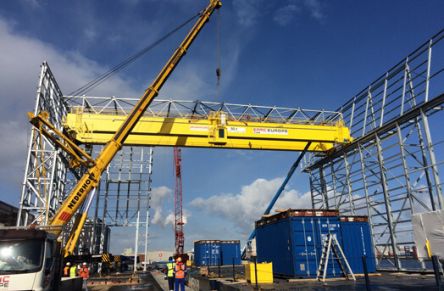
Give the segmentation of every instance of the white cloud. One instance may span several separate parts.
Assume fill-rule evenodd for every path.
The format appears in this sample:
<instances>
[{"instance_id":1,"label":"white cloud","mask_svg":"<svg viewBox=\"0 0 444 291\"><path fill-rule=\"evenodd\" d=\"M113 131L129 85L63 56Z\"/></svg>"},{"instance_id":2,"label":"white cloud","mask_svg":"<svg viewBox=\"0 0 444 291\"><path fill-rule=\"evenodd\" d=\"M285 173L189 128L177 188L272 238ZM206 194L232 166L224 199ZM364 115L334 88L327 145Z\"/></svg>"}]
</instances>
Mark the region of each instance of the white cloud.
<instances>
[{"instance_id":1,"label":"white cloud","mask_svg":"<svg viewBox=\"0 0 444 291\"><path fill-rule=\"evenodd\" d=\"M273 17L273 21L274 21L281 26L285 26L291 23L295 19L304 15L308 15L312 18L319 22L321 22L325 19L324 8L321 0L289 0L280 2L285 4L278 7L272 10ZM261 16L258 12L255 18Z\"/></svg>"},{"instance_id":2,"label":"white cloud","mask_svg":"<svg viewBox=\"0 0 444 291\"><path fill-rule=\"evenodd\" d=\"M0 137L1 141L0 150L0 164L2 165L0 168L0 173L1 181L11 184L10 186L14 185L18 187L22 181L23 177L23 172L25 164L25 158L24 154L27 146L27 131L23 129L19 122L8 120L0 123Z\"/></svg>"},{"instance_id":3,"label":"white cloud","mask_svg":"<svg viewBox=\"0 0 444 291\"><path fill-rule=\"evenodd\" d=\"M0 89L0 122L1 126L0 137L3 142L0 146L0 157L1 171L8 174L0 178L2 182L9 181L11 176L21 178L26 157L27 133L30 127L25 113L34 109L34 105L39 71L39 67L43 61L47 60L56 77L59 84L65 93L81 86L99 74L107 69L75 52L62 52L52 46L37 39L22 35L15 32L11 24L0 18L0 52ZM108 82L106 86L99 87L94 93L105 95L133 96L136 92L128 81L116 76L112 81ZM13 169L9 166L14 163Z\"/></svg>"},{"instance_id":4,"label":"white cloud","mask_svg":"<svg viewBox=\"0 0 444 291\"><path fill-rule=\"evenodd\" d=\"M34 9L39 8L41 8L41 1L37 0L20 0L21 5L22 5L26 8Z\"/></svg>"},{"instance_id":5,"label":"white cloud","mask_svg":"<svg viewBox=\"0 0 444 291\"><path fill-rule=\"evenodd\" d=\"M174 226L175 220L175 216L173 212L170 212L165 218L163 222L163 226L171 225ZM186 209L183 209L183 213L182 215L183 219L183 223L185 224L189 223L188 222L189 217L191 217L191 212Z\"/></svg>"},{"instance_id":6,"label":"white cloud","mask_svg":"<svg viewBox=\"0 0 444 291\"><path fill-rule=\"evenodd\" d=\"M263 0L234 0L233 3L234 10L237 16L238 22L242 25L248 27L252 26L256 24L257 20L261 15L261 8L263 8Z\"/></svg>"},{"instance_id":7,"label":"white cloud","mask_svg":"<svg viewBox=\"0 0 444 291\"><path fill-rule=\"evenodd\" d=\"M279 24L279 25L284 26L290 23L293 19L296 13L300 13L301 9L300 7L294 4L289 4L287 5L282 7L276 10L274 14L273 20Z\"/></svg>"},{"instance_id":8,"label":"white cloud","mask_svg":"<svg viewBox=\"0 0 444 291\"><path fill-rule=\"evenodd\" d=\"M319 0L305 0L304 3L307 8L309 11L311 16L315 19L319 21L322 21L325 17L321 3L321 1Z\"/></svg>"},{"instance_id":9,"label":"white cloud","mask_svg":"<svg viewBox=\"0 0 444 291\"><path fill-rule=\"evenodd\" d=\"M95 39L96 39L97 34L95 29L91 27L88 27L84 29L84 35L87 40L92 41Z\"/></svg>"},{"instance_id":10,"label":"white cloud","mask_svg":"<svg viewBox=\"0 0 444 291\"><path fill-rule=\"evenodd\" d=\"M150 206L153 211L151 222L154 224L159 224L163 225L166 218L163 214L163 208L164 202L172 199L170 199L172 195L172 190L169 188L165 186L160 186L162 187L157 187L152 189Z\"/></svg>"},{"instance_id":11,"label":"white cloud","mask_svg":"<svg viewBox=\"0 0 444 291\"><path fill-rule=\"evenodd\" d=\"M282 183L283 178L276 178L271 180L263 179L257 179L250 184L242 187L240 193L232 194L220 194L212 196L208 198L197 198L192 201L191 205L197 208L202 209L210 214L214 214L224 218L232 222L241 231L245 233L252 230L254 221L259 219L265 210L275 193ZM274 208L275 209L298 208L311 208L311 200L310 193L301 193L293 189L287 189L281 195Z\"/></svg>"}]
</instances>

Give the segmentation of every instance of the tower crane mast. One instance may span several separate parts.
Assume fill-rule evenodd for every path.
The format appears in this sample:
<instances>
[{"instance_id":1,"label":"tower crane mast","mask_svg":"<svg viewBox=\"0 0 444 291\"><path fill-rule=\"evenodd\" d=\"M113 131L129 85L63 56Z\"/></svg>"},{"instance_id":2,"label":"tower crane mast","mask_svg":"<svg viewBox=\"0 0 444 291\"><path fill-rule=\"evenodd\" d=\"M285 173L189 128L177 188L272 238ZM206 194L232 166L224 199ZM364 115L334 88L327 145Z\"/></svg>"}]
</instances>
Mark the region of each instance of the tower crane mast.
<instances>
[{"instance_id":1,"label":"tower crane mast","mask_svg":"<svg viewBox=\"0 0 444 291\"><path fill-rule=\"evenodd\" d=\"M175 223L174 227L175 235L175 248L177 256L182 256L184 253L184 243L185 239L183 229L184 222L183 220L182 197L182 186L181 163L181 149L175 146L174 151L175 177L175 194L174 198L175 218Z\"/></svg>"}]
</instances>

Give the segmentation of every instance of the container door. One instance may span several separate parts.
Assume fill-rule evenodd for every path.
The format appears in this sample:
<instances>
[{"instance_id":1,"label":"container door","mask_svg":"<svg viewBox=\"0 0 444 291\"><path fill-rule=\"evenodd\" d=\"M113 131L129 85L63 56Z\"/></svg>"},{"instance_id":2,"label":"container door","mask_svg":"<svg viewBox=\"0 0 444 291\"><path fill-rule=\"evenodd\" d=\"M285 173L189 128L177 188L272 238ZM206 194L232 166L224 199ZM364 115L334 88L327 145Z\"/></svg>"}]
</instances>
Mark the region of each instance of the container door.
<instances>
[{"instance_id":1,"label":"container door","mask_svg":"<svg viewBox=\"0 0 444 291\"><path fill-rule=\"evenodd\" d=\"M292 249L289 222L289 220L281 220L281 221L256 228L256 241L258 262L273 262L273 273L280 275L290 277L294 276Z\"/></svg>"},{"instance_id":2,"label":"container door","mask_svg":"<svg viewBox=\"0 0 444 291\"><path fill-rule=\"evenodd\" d=\"M225 242L221 243L221 265L231 265L233 264L237 265L241 264L240 251L240 243L238 242Z\"/></svg>"},{"instance_id":3,"label":"container door","mask_svg":"<svg viewBox=\"0 0 444 291\"><path fill-rule=\"evenodd\" d=\"M360 274L363 273L362 258L365 255L367 258L367 266L369 272L376 272L375 262L370 231L369 224L365 222L341 222L341 228L344 252L347 258L354 273Z\"/></svg>"},{"instance_id":4,"label":"container door","mask_svg":"<svg viewBox=\"0 0 444 291\"><path fill-rule=\"evenodd\" d=\"M317 239L316 241L315 221L310 217L292 217L292 226L293 252L294 260L293 264L294 268L295 276L300 277L316 277L316 261L318 256L317 254L316 245Z\"/></svg>"},{"instance_id":5,"label":"container door","mask_svg":"<svg viewBox=\"0 0 444 291\"><path fill-rule=\"evenodd\" d=\"M342 235L341 237L339 218L337 217L314 217L315 224L317 227L317 232L316 239L320 242L317 248L317 253L319 254L318 259L316 266L318 267L320 258L322 251L323 246L328 234L335 234L340 244L342 241ZM327 277L336 277L341 276L341 271L338 263L334 257L333 252L330 252L329 260L327 268Z\"/></svg>"}]
</instances>

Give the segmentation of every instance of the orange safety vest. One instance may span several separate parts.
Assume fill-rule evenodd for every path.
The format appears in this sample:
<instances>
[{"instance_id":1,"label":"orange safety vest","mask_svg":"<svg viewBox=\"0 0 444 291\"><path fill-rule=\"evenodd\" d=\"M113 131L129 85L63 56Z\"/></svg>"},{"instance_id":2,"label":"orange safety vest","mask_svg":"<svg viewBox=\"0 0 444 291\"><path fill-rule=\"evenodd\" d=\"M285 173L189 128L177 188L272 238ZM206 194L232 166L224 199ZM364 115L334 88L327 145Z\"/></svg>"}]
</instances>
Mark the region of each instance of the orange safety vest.
<instances>
[{"instance_id":1,"label":"orange safety vest","mask_svg":"<svg viewBox=\"0 0 444 291\"><path fill-rule=\"evenodd\" d=\"M175 278L178 279L183 279L185 276L185 268L184 264L180 262L181 263L177 263L175 267Z\"/></svg>"},{"instance_id":2,"label":"orange safety vest","mask_svg":"<svg viewBox=\"0 0 444 291\"><path fill-rule=\"evenodd\" d=\"M86 267L82 267L79 272L80 277L82 277L84 279L88 279L89 277L89 269Z\"/></svg>"}]
</instances>

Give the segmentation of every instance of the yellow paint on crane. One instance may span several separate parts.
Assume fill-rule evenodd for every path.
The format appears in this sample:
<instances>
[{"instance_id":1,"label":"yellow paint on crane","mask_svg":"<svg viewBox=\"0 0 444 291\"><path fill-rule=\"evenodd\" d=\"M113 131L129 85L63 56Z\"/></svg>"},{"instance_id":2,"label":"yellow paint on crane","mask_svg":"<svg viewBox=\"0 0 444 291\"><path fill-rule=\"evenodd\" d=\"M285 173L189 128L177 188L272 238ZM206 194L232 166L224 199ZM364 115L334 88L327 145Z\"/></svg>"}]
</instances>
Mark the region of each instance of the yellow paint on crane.
<instances>
[{"instance_id":1,"label":"yellow paint on crane","mask_svg":"<svg viewBox=\"0 0 444 291\"><path fill-rule=\"evenodd\" d=\"M209 148L240 149L271 150L302 151L309 140L312 144L308 150L314 152L323 152L331 150L335 145L349 143L352 139L348 128L344 126L342 121L338 121L335 125L305 124L258 122L232 121L223 116L223 112L214 112L209 115L208 119L152 117L142 117L133 129L126 140L124 145L143 146L171 146ZM91 144L104 144L109 141L118 128L122 125L127 116L117 115L84 113L79 112L68 114L65 121L65 129L77 142Z\"/></svg>"}]
</instances>

